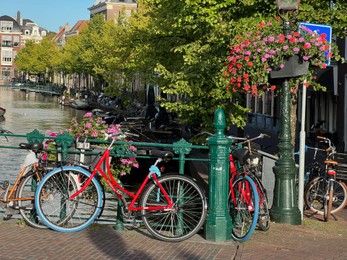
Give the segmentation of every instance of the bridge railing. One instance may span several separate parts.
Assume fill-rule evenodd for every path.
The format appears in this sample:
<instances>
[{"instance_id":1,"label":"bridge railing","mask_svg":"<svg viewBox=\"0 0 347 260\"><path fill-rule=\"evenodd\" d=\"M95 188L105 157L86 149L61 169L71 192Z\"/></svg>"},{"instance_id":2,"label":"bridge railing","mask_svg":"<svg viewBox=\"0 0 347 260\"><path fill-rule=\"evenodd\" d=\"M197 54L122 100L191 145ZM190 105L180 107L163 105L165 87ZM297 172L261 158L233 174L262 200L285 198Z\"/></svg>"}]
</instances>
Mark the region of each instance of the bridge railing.
<instances>
[{"instance_id":1,"label":"bridge railing","mask_svg":"<svg viewBox=\"0 0 347 260\"><path fill-rule=\"evenodd\" d=\"M198 145L194 145L183 139L171 144L166 144L143 142L128 142L116 141L111 153L112 157L125 157L134 156L138 159L153 161L157 158L152 157L149 151L152 149L161 149L173 151L175 155L172 161L176 161L175 168L179 174L186 174L187 168L188 170L187 163L198 162L206 163L206 158L200 158L191 156L192 149L196 149L198 151L204 150L208 151L208 146ZM56 160L50 163L50 169L57 166L57 162L73 162L77 164L81 163L85 164L85 159L81 160L83 158L95 157L100 153L100 149L104 149L101 145L106 145L110 143L109 141L88 139L88 141L91 145L91 149L76 149L76 139L72 136L65 132L54 137L52 136L46 136L36 129L31 132L26 134L0 134L0 136L6 137L10 139L15 138L21 139L21 142L35 142L44 143L48 140L53 140L56 145L56 149L45 149L46 152L56 158ZM117 212L117 201L113 193L107 192L105 208L102 218L98 220L101 223L116 223ZM117 149L117 147L124 147L125 144L134 146L138 149L134 154L124 153L122 149ZM9 145L4 142L0 142L0 149L20 149L19 146ZM0 186L2 181L0 177Z\"/></svg>"}]
</instances>

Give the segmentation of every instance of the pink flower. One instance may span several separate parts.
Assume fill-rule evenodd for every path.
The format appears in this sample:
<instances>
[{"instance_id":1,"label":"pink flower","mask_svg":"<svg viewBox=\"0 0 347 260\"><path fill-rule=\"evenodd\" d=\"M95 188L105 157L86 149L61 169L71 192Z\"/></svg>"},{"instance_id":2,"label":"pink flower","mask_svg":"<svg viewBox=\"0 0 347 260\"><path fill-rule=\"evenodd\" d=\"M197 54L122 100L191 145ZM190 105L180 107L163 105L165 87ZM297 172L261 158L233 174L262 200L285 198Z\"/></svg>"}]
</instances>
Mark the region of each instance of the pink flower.
<instances>
[{"instance_id":1,"label":"pink flower","mask_svg":"<svg viewBox=\"0 0 347 260\"><path fill-rule=\"evenodd\" d=\"M96 137L94 138L98 137L98 132L97 131L93 131L92 133L92 137Z\"/></svg>"},{"instance_id":2,"label":"pink flower","mask_svg":"<svg viewBox=\"0 0 347 260\"><path fill-rule=\"evenodd\" d=\"M272 36L270 36L268 40L269 42L273 42L275 38Z\"/></svg>"},{"instance_id":3,"label":"pink flower","mask_svg":"<svg viewBox=\"0 0 347 260\"><path fill-rule=\"evenodd\" d=\"M85 125L87 129L91 128L92 124L89 122L87 123L85 124L87 125Z\"/></svg>"},{"instance_id":4,"label":"pink flower","mask_svg":"<svg viewBox=\"0 0 347 260\"><path fill-rule=\"evenodd\" d=\"M90 112L88 112L84 114L86 115L82 116L85 118L92 117L92 113Z\"/></svg>"},{"instance_id":5,"label":"pink flower","mask_svg":"<svg viewBox=\"0 0 347 260\"><path fill-rule=\"evenodd\" d=\"M294 47L293 50L295 52L299 52L301 50L297 47Z\"/></svg>"},{"instance_id":6,"label":"pink flower","mask_svg":"<svg viewBox=\"0 0 347 260\"><path fill-rule=\"evenodd\" d=\"M310 49L311 48L311 44L307 42L303 45L304 50L305 49Z\"/></svg>"}]
</instances>

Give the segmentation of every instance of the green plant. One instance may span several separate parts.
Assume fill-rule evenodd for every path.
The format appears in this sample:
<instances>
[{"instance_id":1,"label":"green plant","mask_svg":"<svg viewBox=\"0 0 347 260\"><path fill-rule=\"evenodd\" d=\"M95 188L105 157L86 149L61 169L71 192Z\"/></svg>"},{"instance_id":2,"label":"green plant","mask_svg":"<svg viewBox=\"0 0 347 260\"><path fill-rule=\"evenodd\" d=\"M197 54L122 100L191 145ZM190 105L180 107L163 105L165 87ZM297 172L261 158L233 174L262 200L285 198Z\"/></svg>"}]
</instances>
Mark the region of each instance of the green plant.
<instances>
[{"instance_id":1,"label":"green plant","mask_svg":"<svg viewBox=\"0 0 347 260\"><path fill-rule=\"evenodd\" d=\"M295 89L299 81L306 79L306 87L312 84L315 89L324 88L315 81L315 76L316 68L323 69L327 67L326 62L333 57L337 60L341 59L337 54L336 45L331 49L324 33L320 35L303 26L299 32L297 24L286 36L283 32L283 27L279 20L271 22L261 22L255 30L250 30L241 35L236 36L231 40L230 53L227 59L227 63L223 72L224 77L227 81L227 90L234 92L250 92L254 96L258 96L261 92L269 90L275 90L276 86L271 81L268 76L273 69L282 69L286 60L295 54L299 55L301 62L307 61L312 65L309 69L307 75L290 80L296 84L291 84Z\"/></svg>"}]
</instances>

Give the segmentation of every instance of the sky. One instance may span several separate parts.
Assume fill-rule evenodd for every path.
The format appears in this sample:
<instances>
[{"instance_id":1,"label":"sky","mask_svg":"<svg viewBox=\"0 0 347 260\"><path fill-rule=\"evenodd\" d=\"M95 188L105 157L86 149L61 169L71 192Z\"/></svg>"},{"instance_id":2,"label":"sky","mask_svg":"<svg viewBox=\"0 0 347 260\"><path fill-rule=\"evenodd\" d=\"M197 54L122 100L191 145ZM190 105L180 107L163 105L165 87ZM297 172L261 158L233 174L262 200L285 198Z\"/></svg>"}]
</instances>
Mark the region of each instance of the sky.
<instances>
[{"instance_id":1,"label":"sky","mask_svg":"<svg viewBox=\"0 0 347 260\"><path fill-rule=\"evenodd\" d=\"M67 22L72 27L79 20L89 20L90 16L88 8L93 6L95 0L0 0L0 16L7 15L15 18L19 10L22 18L31 20L41 27L49 31L58 32L60 26L64 26Z\"/></svg>"}]
</instances>

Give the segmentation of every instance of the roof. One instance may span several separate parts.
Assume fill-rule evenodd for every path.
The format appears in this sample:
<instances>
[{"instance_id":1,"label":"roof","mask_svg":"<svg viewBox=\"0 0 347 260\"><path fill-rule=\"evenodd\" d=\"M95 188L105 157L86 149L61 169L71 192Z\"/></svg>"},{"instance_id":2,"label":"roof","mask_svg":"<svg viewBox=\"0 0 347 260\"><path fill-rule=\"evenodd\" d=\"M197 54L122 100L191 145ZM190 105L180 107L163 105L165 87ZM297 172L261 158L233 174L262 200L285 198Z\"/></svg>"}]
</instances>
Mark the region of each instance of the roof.
<instances>
[{"instance_id":1,"label":"roof","mask_svg":"<svg viewBox=\"0 0 347 260\"><path fill-rule=\"evenodd\" d=\"M5 15L0 17L0 21L9 21L13 22L13 32L21 32L20 26L17 21L13 18L9 16Z\"/></svg>"}]
</instances>

